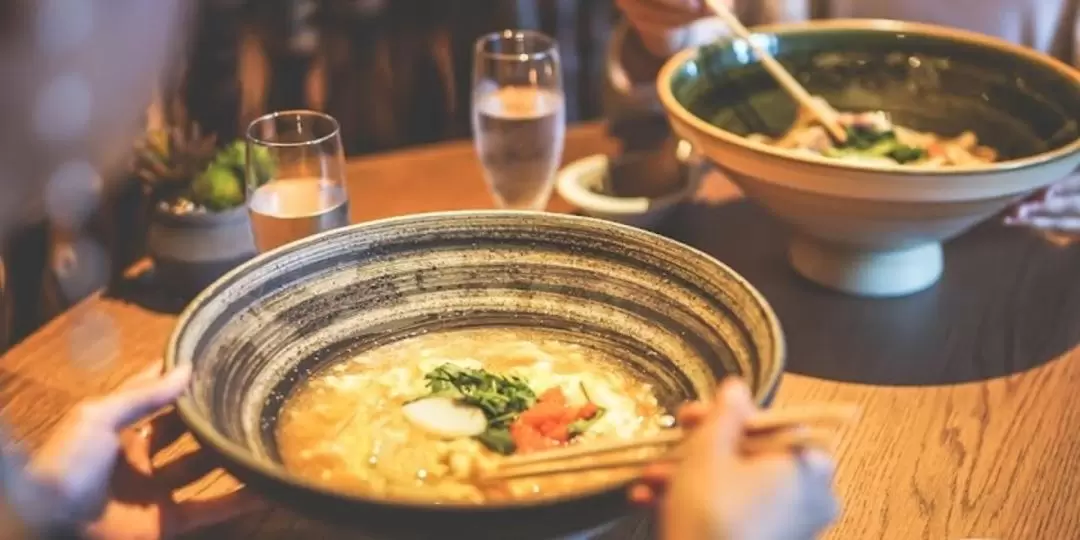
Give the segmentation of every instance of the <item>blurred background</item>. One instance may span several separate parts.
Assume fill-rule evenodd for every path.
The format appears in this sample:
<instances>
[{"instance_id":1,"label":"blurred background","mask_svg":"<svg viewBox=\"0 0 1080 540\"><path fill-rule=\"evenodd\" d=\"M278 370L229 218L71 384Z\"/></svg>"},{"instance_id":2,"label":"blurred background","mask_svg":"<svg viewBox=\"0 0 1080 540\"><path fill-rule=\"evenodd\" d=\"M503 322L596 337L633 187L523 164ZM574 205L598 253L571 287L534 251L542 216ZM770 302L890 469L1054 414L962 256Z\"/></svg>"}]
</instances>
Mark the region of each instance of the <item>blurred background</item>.
<instances>
[{"instance_id":1,"label":"blurred background","mask_svg":"<svg viewBox=\"0 0 1080 540\"><path fill-rule=\"evenodd\" d=\"M265 111L305 107L325 111L340 120L347 154L355 155L469 136L470 67L474 41L479 35L506 28L538 29L558 39L563 53L568 123L598 116L606 44L618 12L608 0L201 0L192 30L187 76L179 89L192 118L225 139L235 136L249 120Z\"/></svg>"},{"instance_id":2,"label":"blurred background","mask_svg":"<svg viewBox=\"0 0 1080 540\"><path fill-rule=\"evenodd\" d=\"M538 29L557 39L562 51L567 123L598 118L604 85L605 55L619 12L609 0L194 0L178 11L188 23L179 26L184 44L172 69L158 84L157 98L139 124L181 125L193 120L220 142L242 137L247 122L268 111L304 108L328 112L339 120L348 157L470 136L469 107L473 45L478 35L506 28ZM35 197L10 186L35 185L48 171L7 172L8 176L28 181L5 182L4 221L19 212L31 217L4 226L6 239L0 271L0 352L6 349L108 281L117 282L124 269L144 255L145 197L130 170L101 171L107 194L96 198L78 227L78 242L65 238L72 233L29 200ZM99 17L61 2L15 2L0 7L0 20L11 26L4 40L33 42L33 9L51 11L52 20L72 22L59 34L70 36L82 31L81 21ZM124 18L126 11L143 7L94 7L108 17ZM67 213L81 205L66 188L58 196ZM97 20L97 27L140 20L133 12L127 22ZM79 116L68 110L57 110L55 116L64 120ZM8 109L15 111L28 107L9 100ZM10 153L26 152L16 144L5 149ZM59 100L69 108L78 100ZM104 137L91 126L96 138Z\"/></svg>"}]
</instances>

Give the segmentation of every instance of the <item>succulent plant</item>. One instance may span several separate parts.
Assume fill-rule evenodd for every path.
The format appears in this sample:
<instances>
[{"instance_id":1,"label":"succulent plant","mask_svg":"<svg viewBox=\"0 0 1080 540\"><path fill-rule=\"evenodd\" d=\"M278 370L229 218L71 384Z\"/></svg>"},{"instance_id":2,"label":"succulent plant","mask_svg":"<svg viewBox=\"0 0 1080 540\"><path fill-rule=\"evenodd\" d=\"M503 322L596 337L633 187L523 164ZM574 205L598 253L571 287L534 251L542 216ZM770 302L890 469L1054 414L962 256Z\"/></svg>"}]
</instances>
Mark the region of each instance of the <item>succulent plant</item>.
<instances>
[{"instance_id":1,"label":"succulent plant","mask_svg":"<svg viewBox=\"0 0 1080 540\"><path fill-rule=\"evenodd\" d=\"M242 204L244 200L244 187L247 164L247 149L244 141L237 140L219 150L213 160L203 172L195 178L192 184L192 199L212 210L223 210ZM263 147L255 147L253 151L255 182L260 185L269 179L273 173L275 164L267 149Z\"/></svg>"},{"instance_id":2,"label":"succulent plant","mask_svg":"<svg viewBox=\"0 0 1080 540\"><path fill-rule=\"evenodd\" d=\"M241 178L245 178L247 162L247 147L244 141L236 140L219 151L209 167L231 168ZM275 162L268 148L261 146L253 146L251 150L254 163L253 171L256 177L255 181L260 185L270 179L274 173L276 168Z\"/></svg>"},{"instance_id":3,"label":"succulent plant","mask_svg":"<svg viewBox=\"0 0 1080 540\"><path fill-rule=\"evenodd\" d=\"M176 213L186 213L201 208L212 211L226 210L243 204L247 152L244 141L237 140L221 148L216 147L216 138L212 136L203 137L197 124L192 124L184 130L150 131L136 146L135 174L144 182L153 197L165 207ZM274 160L266 148L258 147L253 150L256 180L260 185L271 177L275 168Z\"/></svg>"},{"instance_id":4,"label":"succulent plant","mask_svg":"<svg viewBox=\"0 0 1080 540\"><path fill-rule=\"evenodd\" d=\"M244 202L244 193L243 184L233 168L215 166L211 166L193 180L191 187L192 200L214 211L224 210L238 206Z\"/></svg>"},{"instance_id":5,"label":"succulent plant","mask_svg":"<svg viewBox=\"0 0 1080 540\"><path fill-rule=\"evenodd\" d=\"M204 171L217 153L216 136L212 135L204 136L198 124L192 123L184 126L175 126L169 129L151 131L136 143L134 171L155 199L166 201L185 196L190 188L190 183Z\"/></svg>"}]
</instances>

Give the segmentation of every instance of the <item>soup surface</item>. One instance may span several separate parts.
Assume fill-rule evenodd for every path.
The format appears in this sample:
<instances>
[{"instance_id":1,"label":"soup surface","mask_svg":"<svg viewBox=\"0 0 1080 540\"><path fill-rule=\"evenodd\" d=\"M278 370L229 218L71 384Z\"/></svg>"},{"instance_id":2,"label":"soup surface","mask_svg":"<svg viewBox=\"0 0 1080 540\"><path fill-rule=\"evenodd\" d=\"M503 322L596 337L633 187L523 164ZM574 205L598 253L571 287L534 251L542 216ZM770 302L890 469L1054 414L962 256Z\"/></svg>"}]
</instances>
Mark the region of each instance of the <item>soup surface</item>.
<instances>
[{"instance_id":1,"label":"soup surface","mask_svg":"<svg viewBox=\"0 0 1080 540\"><path fill-rule=\"evenodd\" d=\"M278 448L285 466L294 473L333 488L381 498L478 504L550 497L625 480L635 471L615 469L498 481L481 478L503 458L557 447L644 436L671 426L673 419L660 407L650 385L636 378L615 360L595 350L538 331L512 328L484 328L425 334L366 351L312 376L283 405L277 428Z\"/></svg>"}]
</instances>

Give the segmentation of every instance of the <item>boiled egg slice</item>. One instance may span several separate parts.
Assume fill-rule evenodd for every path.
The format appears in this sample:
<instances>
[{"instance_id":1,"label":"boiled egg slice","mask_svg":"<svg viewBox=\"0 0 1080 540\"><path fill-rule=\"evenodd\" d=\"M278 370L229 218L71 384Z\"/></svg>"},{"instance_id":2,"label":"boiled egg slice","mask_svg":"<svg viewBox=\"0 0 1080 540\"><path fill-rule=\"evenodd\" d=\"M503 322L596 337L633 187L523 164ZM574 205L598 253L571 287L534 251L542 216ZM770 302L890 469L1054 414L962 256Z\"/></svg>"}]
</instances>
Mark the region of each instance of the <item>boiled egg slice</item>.
<instances>
[{"instance_id":1,"label":"boiled egg slice","mask_svg":"<svg viewBox=\"0 0 1080 540\"><path fill-rule=\"evenodd\" d=\"M403 406L402 411L408 421L423 430L438 437L451 439L478 436L487 429L487 420L482 410L474 406L461 403L457 400L447 397L433 396L410 402Z\"/></svg>"}]
</instances>

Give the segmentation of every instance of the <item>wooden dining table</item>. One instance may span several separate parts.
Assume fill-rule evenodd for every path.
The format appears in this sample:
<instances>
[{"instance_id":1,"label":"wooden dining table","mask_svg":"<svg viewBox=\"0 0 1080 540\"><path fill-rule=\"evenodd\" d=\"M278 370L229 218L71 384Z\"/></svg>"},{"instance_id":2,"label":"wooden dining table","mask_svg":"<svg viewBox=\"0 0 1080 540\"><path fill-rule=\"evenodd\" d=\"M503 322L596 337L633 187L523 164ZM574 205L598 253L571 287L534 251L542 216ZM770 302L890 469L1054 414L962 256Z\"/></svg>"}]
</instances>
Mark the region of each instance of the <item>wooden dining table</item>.
<instances>
[{"instance_id":1,"label":"wooden dining table","mask_svg":"<svg viewBox=\"0 0 1080 540\"><path fill-rule=\"evenodd\" d=\"M658 232L702 250L735 269L762 291L782 320L788 347L787 369L775 404L785 406L824 401L854 402L863 408L859 421L843 433L837 452L836 489L844 507L827 539L1080 539L1080 347L1080 247L1057 246L1032 232L987 223L948 243L943 280L927 291L897 299L859 299L820 288L797 276L786 263L786 227L748 200L718 173L709 173L699 193L659 226ZM10 350L0 361L0 401L3 423L30 449L40 445L67 410L81 400L107 391L160 357L177 315L135 288L96 293ZM352 160L347 168L353 221L426 211L484 208L492 205L471 145L464 140ZM346 538L350 534L275 507L204 531L194 537L231 539ZM565 161L618 149L601 124L586 124L568 130ZM178 497L204 497L235 488L235 482L220 470L178 493ZM651 537L647 516L625 520L611 535L614 539ZM555 200L553 211L571 211L566 202Z\"/></svg>"}]
</instances>

